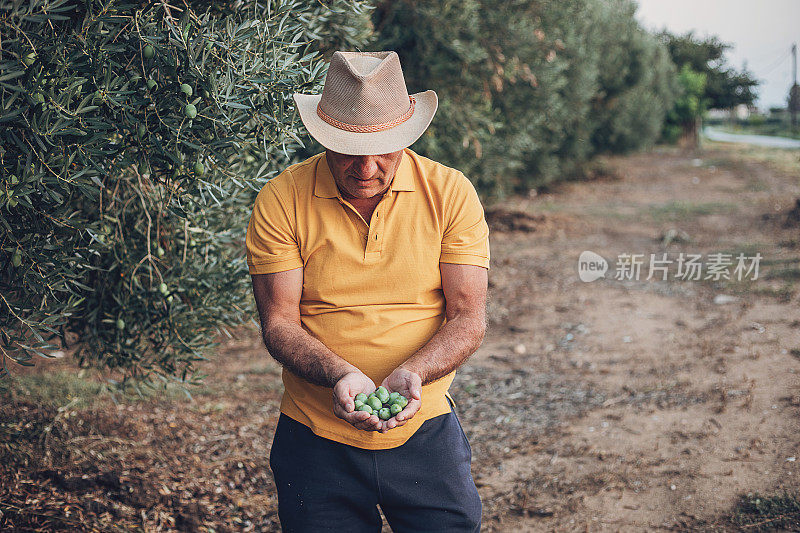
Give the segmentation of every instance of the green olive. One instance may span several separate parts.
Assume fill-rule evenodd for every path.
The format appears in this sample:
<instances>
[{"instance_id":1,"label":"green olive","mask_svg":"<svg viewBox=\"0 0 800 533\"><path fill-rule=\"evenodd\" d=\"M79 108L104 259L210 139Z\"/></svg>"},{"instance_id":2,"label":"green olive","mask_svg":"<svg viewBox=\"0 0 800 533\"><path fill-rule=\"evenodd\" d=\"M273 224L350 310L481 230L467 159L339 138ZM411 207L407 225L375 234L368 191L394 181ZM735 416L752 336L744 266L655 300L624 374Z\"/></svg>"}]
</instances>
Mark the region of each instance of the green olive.
<instances>
[{"instance_id":1,"label":"green olive","mask_svg":"<svg viewBox=\"0 0 800 533\"><path fill-rule=\"evenodd\" d=\"M371 406L365 403L356 408L357 411L364 411L371 415L372 413L373 415L373 410Z\"/></svg>"},{"instance_id":2,"label":"green olive","mask_svg":"<svg viewBox=\"0 0 800 533\"><path fill-rule=\"evenodd\" d=\"M386 403L388 400L390 395L387 389L383 386L379 386L375 392L375 394L382 403Z\"/></svg>"},{"instance_id":3,"label":"green olive","mask_svg":"<svg viewBox=\"0 0 800 533\"><path fill-rule=\"evenodd\" d=\"M140 124L137 129L137 134L139 138L142 138L146 136L147 130L146 126L144 124Z\"/></svg>"},{"instance_id":4,"label":"green olive","mask_svg":"<svg viewBox=\"0 0 800 533\"><path fill-rule=\"evenodd\" d=\"M124 330L125 328L125 323L123 319L119 318L116 322L116 326L118 330Z\"/></svg>"},{"instance_id":5,"label":"green olive","mask_svg":"<svg viewBox=\"0 0 800 533\"><path fill-rule=\"evenodd\" d=\"M204 163L197 161L194 166L194 170L197 175L201 176L205 174L205 168L203 164Z\"/></svg>"},{"instance_id":6,"label":"green olive","mask_svg":"<svg viewBox=\"0 0 800 533\"><path fill-rule=\"evenodd\" d=\"M366 403L368 405L375 411L379 411L382 407L382 403L377 397L373 396L371 396Z\"/></svg>"},{"instance_id":7,"label":"green olive","mask_svg":"<svg viewBox=\"0 0 800 533\"><path fill-rule=\"evenodd\" d=\"M152 45L148 44L144 47L143 51L143 55L145 59L151 59L155 56L155 51Z\"/></svg>"},{"instance_id":8,"label":"green olive","mask_svg":"<svg viewBox=\"0 0 800 533\"><path fill-rule=\"evenodd\" d=\"M159 286L159 291L161 294L166 296L169 292L169 288L168 288L167 284L162 282Z\"/></svg>"},{"instance_id":9,"label":"green olive","mask_svg":"<svg viewBox=\"0 0 800 533\"><path fill-rule=\"evenodd\" d=\"M165 255L165 251L163 247L159 246L158 247L156 253L158 257L162 257Z\"/></svg>"},{"instance_id":10,"label":"green olive","mask_svg":"<svg viewBox=\"0 0 800 533\"><path fill-rule=\"evenodd\" d=\"M167 303L171 304L173 301L173 295L169 295L166 299Z\"/></svg>"},{"instance_id":11,"label":"green olive","mask_svg":"<svg viewBox=\"0 0 800 533\"><path fill-rule=\"evenodd\" d=\"M22 256L20 250L15 250L15 251L12 256L11 262L14 267L19 267L21 264Z\"/></svg>"},{"instance_id":12,"label":"green olive","mask_svg":"<svg viewBox=\"0 0 800 533\"><path fill-rule=\"evenodd\" d=\"M191 119L195 118L197 115L197 111L196 107L192 104L187 104L184 109L185 116Z\"/></svg>"},{"instance_id":13,"label":"green olive","mask_svg":"<svg viewBox=\"0 0 800 533\"><path fill-rule=\"evenodd\" d=\"M401 395L401 396L396 400L394 405L398 405L402 408L405 408L408 404L408 399Z\"/></svg>"},{"instance_id":14,"label":"green olive","mask_svg":"<svg viewBox=\"0 0 800 533\"><path fill-rule=\"evenodd\" d=\"M388 403L393 405L400 396L400 393L398 392L393 392L389 394Z\"/></svg>"},{"instance_id":15,"label":"green olive","mask_svg":"<svg viewBox=\"0 0 800 533\"><path fill-rule=\"evenodd\" d=\"M397 403L395 403L390 406L390 412L392 416L394 416L401 412L404 409Z\"/></svg>"},{"instance_id":16,"label":"green olive","mask_svg":"<svg viewBox=\"0 0 800 533\"><path fill-rule=\"evenodd\" d=\"M150 78L147 82L147 86L150 91L155 90L157 87L157 83L155 80L151 79Z\"/></svg>"},{"instance_id":17,"label":"green olive","mask_svg":"<svg viewBox=\"0 0 800 533\"><path fill-rule=\"evenodd\" d=\"M388 420L392 416L389 408L383 408L379 410L378 416L383 420Z\"/></svg>"},{"instance_id":18,"label":"green olive","mask_svg":"<svg viewBox=\"0 0 800 533\"><path fill-rule=\"evenodd\" d=\"M189 85L185 83L184 83L180 85L180 89L182 93L184 93L187 97L191 97L193 93L192 87Z\"/></svg>"},{"instance_id":19,"label":"green olive","mask_svg":"<svg viewBox=\"0 0 800 533\"><path fill-rule=\"evenodd\" d=\"M355 400L357 401L361 401L362 403L366 403L367 399L367 395L364 393L360 393L355 396Z\"/></svg>"},{"instance_id":20,"label":"green olive","mask_svg":"<svg viewBox=\"0 0 800 533\"><path fill-rule=\"evenodd\" d=\"M365 405L363 401L356 399L354 402L354 406L357 411L359 407L363 405Z\"/></svg>"}]
</instances>

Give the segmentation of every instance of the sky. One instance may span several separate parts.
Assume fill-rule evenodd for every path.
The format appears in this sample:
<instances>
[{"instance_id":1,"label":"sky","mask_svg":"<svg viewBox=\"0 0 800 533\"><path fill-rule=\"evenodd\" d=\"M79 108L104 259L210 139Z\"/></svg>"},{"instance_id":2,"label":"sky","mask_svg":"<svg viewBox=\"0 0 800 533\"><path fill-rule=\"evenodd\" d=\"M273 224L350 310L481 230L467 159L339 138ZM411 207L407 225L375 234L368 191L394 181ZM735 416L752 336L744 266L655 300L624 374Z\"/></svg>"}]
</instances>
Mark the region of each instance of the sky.
<instances>
[{"instance_id":1,"label":"sky","mask_svg":"<svg viewBox=\"0 0 800 533\"><path fill-rule=\"evenodd\" d=\"M717 36L722 42L733 45L726 53L727 65L740 71L746 63L748 71L761 82L757 91L759 96L756 105L765 110L771 106L786 107L786 99L792 83L791 45L796 43L800 49L800 0L637 0L639 6L636 17L645 28L655 31L665 28L672 33L683 34L692 29L697 37Z\"/></svg>"}]
</instances>

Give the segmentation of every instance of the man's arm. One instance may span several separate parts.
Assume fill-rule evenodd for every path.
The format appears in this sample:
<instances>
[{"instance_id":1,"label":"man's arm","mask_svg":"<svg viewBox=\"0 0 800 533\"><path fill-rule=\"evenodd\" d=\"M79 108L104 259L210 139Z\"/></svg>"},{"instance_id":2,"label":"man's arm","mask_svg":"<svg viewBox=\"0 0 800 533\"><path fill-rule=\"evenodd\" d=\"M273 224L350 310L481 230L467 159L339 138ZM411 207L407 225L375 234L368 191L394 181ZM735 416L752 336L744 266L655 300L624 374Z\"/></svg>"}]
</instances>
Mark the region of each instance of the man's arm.
<instances>
[{"instance_id":1,"label":"man's arm","mask_svg":"<svg viewBox=\"0 0 800 533\"><path fill-rule=\"evenodd\" d=\"M440 263L442 285L446 303L446 322L428 342L394 371L384 380L383 385L390 389L399 391L411 399L404 410L385 424L383 431L405 424L407 420L414 416L421 406L421 386L441 378L456 370L482 343L486 328L486 297L488 285L488 270L483 267L471 265Z\"/></svg>"},{"instance_id":2,"label":"man's arm","mask_svg":"<svg viewBox=\"0 0 800 533\"><path fill-rule=\"evenodd\" d=\"M272 274L252 274L253 290L261 322L263 342L272 356L280 363L297 375L310 382L322 386L332 388L346 373L359 371L356 367L348 363L301 327L299 305L302 292L303 268L298 268Z\"/></svg>"},{"instance_id":3,"label":"man's arm","mask_svg":"<svg viewBox=\"0 0 800 533\"><path fill-rule=\"evenodd\" d=\"M251 274L254 295L261 322L263 342L272 356L293 373L310 382L325 387L333 388L334 413L359 429L374 430L380 428L380 419L376 416L370 417L366 412L354 411L353 397L360 392L372 392L375 388L374 383L356 367L343 359L301 327L299 306L302 293L303 268L268 274Z\"/></svg>"},{"instance_id":4,"label":"man's arm","mask_svg":"<svg viewBox=\"0 0 800 533\"><path fill-rule=\"evenodd\" d=\"M488 269L479 266L459 264L440 263L442 284L446 305L446 322L432 338L419 350L399 367L419 374L423 385L444 377L459 367L482 343L486 328L486 301L488 282Z\"/></svg>"}]
</instances>

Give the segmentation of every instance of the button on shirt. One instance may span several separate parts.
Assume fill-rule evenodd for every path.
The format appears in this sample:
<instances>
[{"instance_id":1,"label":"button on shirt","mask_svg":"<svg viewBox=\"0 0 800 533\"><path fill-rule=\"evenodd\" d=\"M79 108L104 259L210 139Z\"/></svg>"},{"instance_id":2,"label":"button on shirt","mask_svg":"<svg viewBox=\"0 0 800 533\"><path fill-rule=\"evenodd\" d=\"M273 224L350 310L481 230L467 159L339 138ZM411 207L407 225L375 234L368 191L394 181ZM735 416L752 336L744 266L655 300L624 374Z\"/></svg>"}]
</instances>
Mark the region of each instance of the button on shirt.
<instances>
[{"instance_id":1,"label":"button on shirt","mask_svg":"<svg viewBox=\"0 0 800 533\"><path fill-rule=\"evenodd\" d=\"M288 168L267 183L257 195L246 238L247 261L250 274L266 274L303 267L303 284L300 308L301 326L339 356L353 364L379 385L392 371L427 343L445 321L445 304L439 263L469 264L489 268L489 231L475 187L462 173L406 149L391 184L367 222L339 192L323 152ZM422 387L422 408L407 424L384 433L359 430L334 415L331 389L312 384L284 368L282 375L285 390L279 410L322 437L365 449L385 449L402 445L426 419L451 411L446 396L455 372Z\"/></svg>"}]
</instances>

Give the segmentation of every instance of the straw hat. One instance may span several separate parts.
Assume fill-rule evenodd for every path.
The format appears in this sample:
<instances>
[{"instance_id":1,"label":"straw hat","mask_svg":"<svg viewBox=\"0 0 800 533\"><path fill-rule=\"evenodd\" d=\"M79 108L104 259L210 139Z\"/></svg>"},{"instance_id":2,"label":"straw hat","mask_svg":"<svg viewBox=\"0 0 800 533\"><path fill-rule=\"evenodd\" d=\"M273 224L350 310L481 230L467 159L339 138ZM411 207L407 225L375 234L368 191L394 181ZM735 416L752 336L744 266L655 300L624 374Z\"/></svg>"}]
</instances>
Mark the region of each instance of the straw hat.
<instances>
[{"instance_id":1,"label":"straw hat","mask_svg":"<svg viewBox=\"0 0 800 533\"><path fill-rule=\"evenodd\" d=\"M344 52L336 51L330 63L321 96L297 93L293 95L303 123L313 138L326 148L339 153L354 155L373 155L391 153L409 146L417 140L429 125L438 107L437 95L432 89L409 96L397 53L393 51L373 52Z\"/></svg>"}]
</instances>

